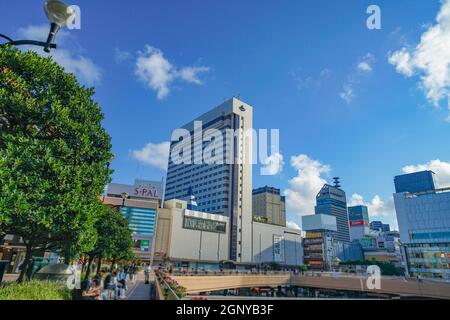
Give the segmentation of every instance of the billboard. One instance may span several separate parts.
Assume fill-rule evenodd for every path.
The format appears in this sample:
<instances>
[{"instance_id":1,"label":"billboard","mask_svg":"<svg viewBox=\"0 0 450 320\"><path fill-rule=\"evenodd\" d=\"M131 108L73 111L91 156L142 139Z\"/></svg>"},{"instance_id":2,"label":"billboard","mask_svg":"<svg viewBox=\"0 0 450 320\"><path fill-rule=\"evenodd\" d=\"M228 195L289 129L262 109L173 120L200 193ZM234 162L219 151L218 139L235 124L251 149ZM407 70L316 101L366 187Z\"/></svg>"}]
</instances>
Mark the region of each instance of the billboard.
<instances>
[{"instance_id":1,"label":"billboard","mask_svg":"<svg viewBox=\"0 0 450 320\"><path fill-rule=\"evenodd\" d=\"M362 220L350 220L349 222L351 227L359 226L363 226L366 225L366 221Z\"/></svg>"},{"instance_id":2,"label":"billboard","mask_svg":"<svg viewBox=\"0 0 450 320\"><path fill-rule=\"evenodd\" d=\"M273 250L274 262L284 262L284 237L279 235L273 235Z\"/></svg>"},{"instance_id":3,"label":"billboard","mask_svg":"<svg viewBox=\"0 0 450 320\"><path fill-rule=\"evenodd\" d=\"M350 211L349 209L349 220L352 221L364 220L363 215L364 214L360 211Z\"/></svg>"},{"instance_id":4,"label":"billboard","mask_svg":"<svg viewBox=\"0 0 450 320\"><path fill-rule=\"evenodd\" d=\"M359 221L363 220L367 221L369 220L368 213L368 209L366 206L362 206L361 204L361 206L357 206L351 207L348 208L348 216L350 221Z\"/></svg>"},{"instance_id":5,"label":"billboard","mask_svg":"<svg viewBox=\"0 0 450 320\"><path fill-rule=\"evenodd\" d=\"M120 195L123 193L127 193L131 197L137 198L152 199L161 199L163 191L163 186L161 181L157 181L141 180L136 179L134 185L119 184L113 183L109 184L108 187L107 193L113 195Z\"/></svg>"}]
</instances>

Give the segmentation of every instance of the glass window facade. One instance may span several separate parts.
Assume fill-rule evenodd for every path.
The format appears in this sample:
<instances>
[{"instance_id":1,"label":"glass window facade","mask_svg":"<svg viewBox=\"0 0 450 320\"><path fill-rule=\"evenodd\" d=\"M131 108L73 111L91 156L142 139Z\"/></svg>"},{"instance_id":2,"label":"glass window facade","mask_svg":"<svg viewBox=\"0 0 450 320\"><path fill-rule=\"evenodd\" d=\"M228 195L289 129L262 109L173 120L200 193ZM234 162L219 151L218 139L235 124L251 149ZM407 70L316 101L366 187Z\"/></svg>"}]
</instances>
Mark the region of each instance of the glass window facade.
<instances>
[{"instance_id":1,"label":"glass window facade","mask_svg":"<svg viewBox=\"0 0 450 320\"><path fill-rule=\"evenodd\" d=\"M416 275L420 275L435 278L443 278L447 279L450 278L450 242L445 243L414 244L407 247L407 252L410 272L414 273Z\"/></svg>"},{"instance_id":2,"label":"glass window facade","mask_svg":"<svg viewBox=\"0 0 450 320\"><path fill-rule=\"evenodd\" d=\"M139 235L152 236L154 233L155 224L156 216L156 209L144 208L125 207L121 207L120 211L123 215L128 220L130 229L134 232Z\"/></svg>"},{"instance_id":3,"label":"glass window facade","mask_svg":"<svg viewBox=\"0 0 450 320\"><path fill-rule=\"evenodd\" d=\"M394 199L399 227L401 241L405 247L406 251L409 273L415 276L450 279L450 196L450 187L438 190L432 190L427 192L419 191L416 193L398 193L394 194ZM415 185L421 184L423 175L418 175L419 182Z\"/></svg>"},{"instance_id":4,"label":"glass window facade","mask_svg":"<svg viewBox=\"0 0 450 320\"><path fill-rule=\"evenodd\" d=\"M324 186L316 197L316 201L315 214L326 214L336 216L337 232L334 239L344 242L350 242L349 222L348 217L347 205L346 200L346 195L344 191L340 189L330 185L324 185Z\"/></svg>"},{"instance_id":5,"label":"glass window facade","mask_svg":"<svg viewBox=\"0 0 450 320\"><path fill-rule=\"evenodd\" d=\"M394 179L396 193L408 192L412 193L417 192L423 192L433 190L435 189L435 185L434 174L432 171L423 171L419 172L397 176Z\"/></svg>"}]
</instances>

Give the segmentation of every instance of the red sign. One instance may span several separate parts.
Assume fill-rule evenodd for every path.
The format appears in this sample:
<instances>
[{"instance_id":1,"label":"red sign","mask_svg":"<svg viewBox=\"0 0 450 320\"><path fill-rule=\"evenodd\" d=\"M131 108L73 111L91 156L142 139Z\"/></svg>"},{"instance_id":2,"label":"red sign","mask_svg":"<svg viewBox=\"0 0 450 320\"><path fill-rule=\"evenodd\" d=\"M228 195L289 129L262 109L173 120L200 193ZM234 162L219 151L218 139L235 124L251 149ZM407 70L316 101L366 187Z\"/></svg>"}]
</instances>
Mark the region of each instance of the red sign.
<instances>
[{"instance_id":1,"label":"red sign","mask_svg":"<svg viewBox=\"0 0 450 320\"><path fill-rule=\"evenodd\" d=\"M352 220L354 221L350 221L350 225L351 227L356 226L361 226L365 225L365 221L363 220Z\"/></svg>"}]
</instances>

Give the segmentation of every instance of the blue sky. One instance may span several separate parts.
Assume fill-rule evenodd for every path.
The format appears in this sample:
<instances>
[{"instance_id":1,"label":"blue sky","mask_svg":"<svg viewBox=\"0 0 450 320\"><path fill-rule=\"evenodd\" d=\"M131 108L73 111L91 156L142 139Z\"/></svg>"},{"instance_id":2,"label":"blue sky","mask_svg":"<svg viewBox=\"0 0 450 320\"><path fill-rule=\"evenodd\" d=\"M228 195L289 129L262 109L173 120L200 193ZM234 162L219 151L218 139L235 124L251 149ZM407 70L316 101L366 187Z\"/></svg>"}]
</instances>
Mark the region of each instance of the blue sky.
<instances>
[{"instance_id":1,"label":"blue sky","mask_svg":"<svg viewBox=\"0 0 450 320\"><path fill-rule=\"evenodd\" d=\"M161 179L165 173L159 159L172 130L235 95L240 94L241 99L254 106L254 128L280 128L280 148L284 164L278 175L261 177L257 166L254 170L254 187L268 184L282 189L288 197L288 220L300 224L302 214L311 214L317 186L335 176L340 176L350 203L368 203L372 218L395 223L392 199L394 175L429 168L436 171L442 184L450 183L450 150L448 140L450 129L448 102L450 79L450 51L441 45L450 37L450 4L436 0L382 1L347 0L343 1L236 1L135 1L130 5L123 1L72 1L81 8L81 30L65 30L56 38L59 46L54 58L78 77L82 83L96 87L95 99L100 103L105 114L104 125L112 137L115 159L113 163L115 182L130 183L136 178ZM0 32L16 38L28 36L40 37L46 32L42 1L2 0L0 4ZM367 7L376 3L381 9L382 30L370 30L366 27ZM142 70L137 73L140 58Z\"/></svg>"}]
</instances>

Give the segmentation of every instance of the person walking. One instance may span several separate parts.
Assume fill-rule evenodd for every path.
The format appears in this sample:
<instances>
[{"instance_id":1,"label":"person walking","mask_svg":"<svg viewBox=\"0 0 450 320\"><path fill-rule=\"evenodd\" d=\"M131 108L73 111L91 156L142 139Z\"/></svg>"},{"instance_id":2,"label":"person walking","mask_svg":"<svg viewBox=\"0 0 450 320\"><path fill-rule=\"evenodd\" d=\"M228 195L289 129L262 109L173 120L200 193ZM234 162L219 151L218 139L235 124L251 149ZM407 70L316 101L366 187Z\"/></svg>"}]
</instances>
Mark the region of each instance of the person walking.
<instances>
[{"instance_id":1,"label":"person walking","mask_svg":"<svg viewBox=\"0 0 450 320\"><path fill-rule=\"evenodd\" d=\"M149 284L149 280L151 268L149 263L146 263L145 267L144 268L145 284Z\"/></svg>"},{"instance_id":2,"label":"person walking","mask_svg":"<svg viewBox=\"0 0 450 320\"><path fill-rule=\"evenodd\" d=\"M118 275L117 280L118 278L118 287L119 287L118 291L118 295L119 299L124 299L126 294L127 288L127 284L126 277L127 279L127 274L123 269Z\"/></svg>"}]
</instances>

